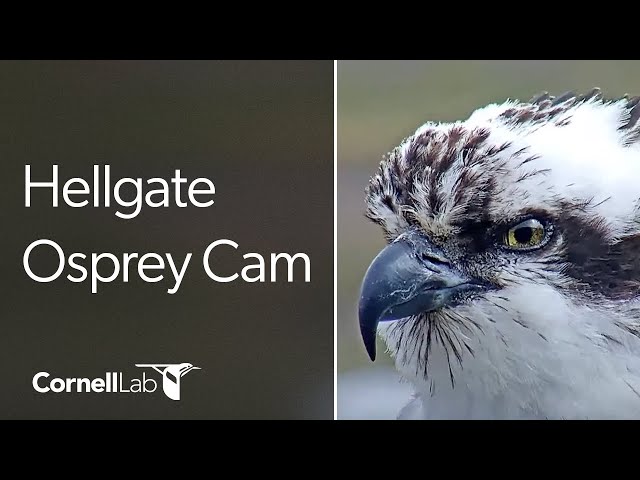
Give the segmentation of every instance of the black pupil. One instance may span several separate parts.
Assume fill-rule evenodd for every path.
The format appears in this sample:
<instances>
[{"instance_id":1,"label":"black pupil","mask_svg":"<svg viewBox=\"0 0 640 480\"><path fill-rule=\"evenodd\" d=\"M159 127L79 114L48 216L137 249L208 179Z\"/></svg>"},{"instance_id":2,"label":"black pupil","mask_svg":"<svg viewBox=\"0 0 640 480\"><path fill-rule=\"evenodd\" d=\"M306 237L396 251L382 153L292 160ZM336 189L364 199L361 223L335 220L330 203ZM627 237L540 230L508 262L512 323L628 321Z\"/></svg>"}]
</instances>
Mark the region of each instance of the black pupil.
<instances>
[{"instance_id":1,"label":"black pupil","mask_svg":"<svg viewBox=\"0 0 640 480\"><path fill-rule=\"evenodd\" d=\"M522 227L515 229L514 234L515 239L518 243L525 244L529 243L533 235L533 229L530 227Z\"/></svg>"}]
</instances>

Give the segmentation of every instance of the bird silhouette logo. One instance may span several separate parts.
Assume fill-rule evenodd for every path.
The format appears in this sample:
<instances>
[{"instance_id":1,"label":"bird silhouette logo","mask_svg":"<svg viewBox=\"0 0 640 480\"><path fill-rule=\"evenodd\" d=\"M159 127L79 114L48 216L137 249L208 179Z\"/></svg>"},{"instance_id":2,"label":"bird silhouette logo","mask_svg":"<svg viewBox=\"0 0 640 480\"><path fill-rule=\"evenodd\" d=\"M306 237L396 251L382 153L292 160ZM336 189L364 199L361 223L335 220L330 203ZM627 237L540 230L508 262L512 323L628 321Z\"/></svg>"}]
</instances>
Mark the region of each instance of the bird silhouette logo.
<instances>
[{"instance_id":1,"label":"bird silhouette logo","mask_svg":"<svg viewBox=\"0 0 640 480\"><path fill-rule=\"evenodd\" d=\"M163 379L163 390L166 396L173 400L180 400L180 390L181 378L189 372L193 370L198 370L201 368L195 366L190 363L182 363L178 364L136 364L136 367L146 368L147 367L152 368L162 375Z\"/></svg>"}]
</instances>

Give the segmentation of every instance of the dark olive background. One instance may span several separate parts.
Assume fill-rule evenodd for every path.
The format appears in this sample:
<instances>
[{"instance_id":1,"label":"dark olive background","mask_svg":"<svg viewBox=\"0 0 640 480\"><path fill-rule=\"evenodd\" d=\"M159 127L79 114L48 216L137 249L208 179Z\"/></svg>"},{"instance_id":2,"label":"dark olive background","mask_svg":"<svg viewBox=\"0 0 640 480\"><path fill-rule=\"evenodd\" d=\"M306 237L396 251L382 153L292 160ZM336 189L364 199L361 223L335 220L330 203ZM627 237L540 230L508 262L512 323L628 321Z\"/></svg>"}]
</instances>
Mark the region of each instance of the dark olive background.
<instances>
[{"instance_id":1,"label":"dark olive background","mask_svg":"<svg viewBox=\"0 0 640 480\"><path fill-rule=\"evenodd\" d=\"M2 164L2 331L0 335L0 417L20 419L97 418L102 419L333 418L333 62L211 61L0 61L0 160ZM34 180L49 180L53 163L59 164L61 182L78 175L92 184L92 165L111 164L112 184L121 177L170 178L178 167L186 178L209 177L216 186L215 204L208 208L146 208L132 221L115 217L116 208L68 207L51 208L51 190L35 189L31 208L24 207L24 165L30 163ZM89 281L77 285L62 277L53 283L36 283L27 276L22 265L23 252L32 241L42 238L54 239L67 253L170 252L181 262L189 251L194 254L178 294L168 295L172 274L159 283L142 283L133 262L129 283L100 284L98 294L91 295ZM181 401L170 401L160 390L153 394L37 394L31 386L32 376L41 369L59 377L99 377L106 371L124 371L125 377L142 376L134 363L175 363L190 362L203 368L183 377ZM217 283L205 276L201 257L208 243L223 237L239 243L239 251L224 247L211 260L221 275L241 270L243 253L304 252L311 258L311 283L304 283L302 268L296 265L296 282L287 284L285 267L278 283ZM46 273L55 270L54 253L33 256L33 270ZM160 380L152 370L147 375Z\"/></svg>"}]
</instances>

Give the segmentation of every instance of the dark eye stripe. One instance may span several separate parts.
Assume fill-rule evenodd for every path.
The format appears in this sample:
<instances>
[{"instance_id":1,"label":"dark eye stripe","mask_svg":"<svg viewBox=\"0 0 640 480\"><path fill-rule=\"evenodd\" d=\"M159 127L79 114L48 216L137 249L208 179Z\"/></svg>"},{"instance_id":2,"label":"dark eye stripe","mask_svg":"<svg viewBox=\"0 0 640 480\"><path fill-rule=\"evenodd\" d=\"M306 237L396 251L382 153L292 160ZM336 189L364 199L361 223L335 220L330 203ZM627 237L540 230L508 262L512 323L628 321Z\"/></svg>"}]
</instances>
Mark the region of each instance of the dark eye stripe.
<instances>
[{"instance_id":1,"label":"dark eye stripe","mask_svg":"<svg viewBox=\"0 0 640 480\"><path fill-rule=\"evenodd\" d=\"M608 230L603 219L596 217L585 219L571 214L567 214L558 219L558 227L562 229L564 239L563 260L567 266L563 274L575 279L577 287L582 289L586 287L593 292L612 299L629 298L640 294L638 283L640 279L640 235L630 236L614 243L608 238Z\"/></svg>"}]
</instances>

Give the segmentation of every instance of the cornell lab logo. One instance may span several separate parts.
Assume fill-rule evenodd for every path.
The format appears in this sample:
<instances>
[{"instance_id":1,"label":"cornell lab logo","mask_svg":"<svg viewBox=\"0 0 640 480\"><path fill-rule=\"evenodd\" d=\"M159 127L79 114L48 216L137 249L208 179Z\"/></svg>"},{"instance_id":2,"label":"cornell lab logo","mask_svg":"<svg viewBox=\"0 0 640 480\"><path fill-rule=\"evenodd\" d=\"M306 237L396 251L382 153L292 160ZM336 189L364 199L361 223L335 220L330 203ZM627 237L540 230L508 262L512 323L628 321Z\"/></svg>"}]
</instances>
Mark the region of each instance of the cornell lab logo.
<instances>
[{"instance_id":1,"label":"cornell lab logo","mask_svg":"<svg viewBox=\"0 0 640 480\"><path fill-rule=\"evenodd\" d=\"M89 392L98 393L152 393L156 391L158 386L156 380L148 378L144 371L141 378L133 378L126 381L122 372L106 372L102 377L92 378L52 378L48 372L41 371L34 375L32 382L34 390L40 393L85 393ZM191 371L201 369L189 363L181 363L179 364L136 364L135 366L141 368L151 368L162 375L163 393L172 400L180 400L181 394L181 378Z\"/></svg>"},{"instance_id":2,"label":"cornell lab logo","mask_svg":"<svg viewBox=\"0 0 640 480\"><path fill-rule=\"evenodd\" d=\"M180 364L136 364L136 367L147 367L152 368L163 376L163 391L171 400L180 400L180 391L181 377L193 370L201 369L189 363L182 363Z\"/></svg>"}]
</instances>

